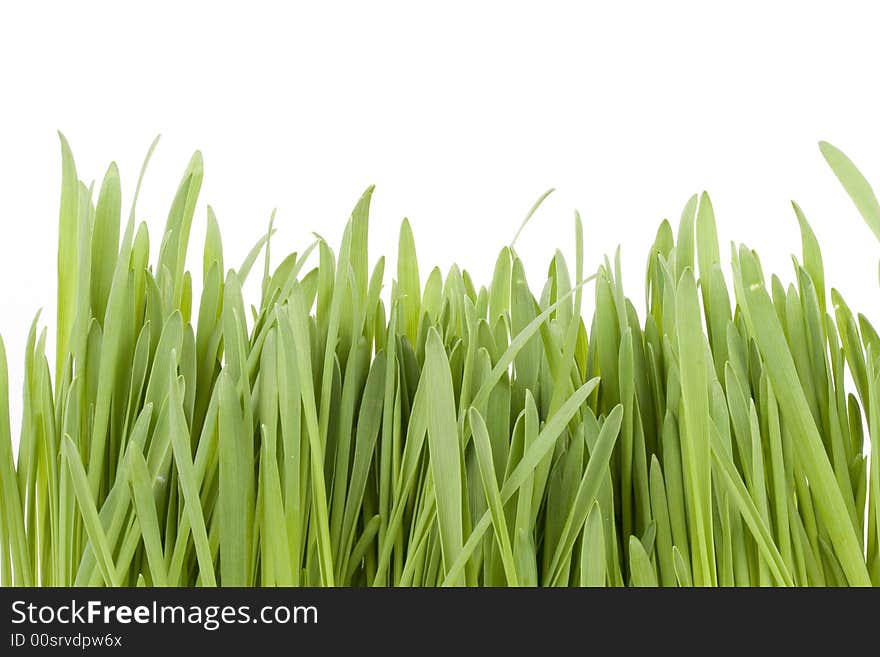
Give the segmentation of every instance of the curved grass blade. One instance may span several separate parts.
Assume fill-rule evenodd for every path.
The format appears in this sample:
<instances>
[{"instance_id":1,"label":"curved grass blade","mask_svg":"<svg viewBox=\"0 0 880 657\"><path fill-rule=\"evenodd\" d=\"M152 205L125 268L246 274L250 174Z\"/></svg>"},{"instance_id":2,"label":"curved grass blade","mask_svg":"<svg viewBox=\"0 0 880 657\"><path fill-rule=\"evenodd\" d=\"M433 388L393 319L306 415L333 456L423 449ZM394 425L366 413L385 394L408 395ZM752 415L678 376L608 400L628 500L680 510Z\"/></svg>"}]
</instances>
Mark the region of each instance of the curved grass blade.
<instances>
[{"instance_id":1,"label":"curved grass blade","mask_svg":"<svg viewBox=\"0 0 880 657\"><path fill-rule=\"evenodd\" d=\"M839 149L827 142L820 141L819 146L821 153L853 202L865 221L876 237L880 241L880 204L871 186L852 161Z\"/></svg>"},{"instance_id":2,"label":"curved grass blade","mask_svg":"<svg viewBox=\"0 0 880 657\"><path fill-rule=\"evenodd\" d=\"M121 586L121 582L117 573L109 542L105 533L89 487L87 476L76 447L69 435L65 434L62 440L62 452L70 470L72 483L81 515L90 541L94 549L99 567L103 578L107 585L115 587Z\"/></svg>"}]
</instances>

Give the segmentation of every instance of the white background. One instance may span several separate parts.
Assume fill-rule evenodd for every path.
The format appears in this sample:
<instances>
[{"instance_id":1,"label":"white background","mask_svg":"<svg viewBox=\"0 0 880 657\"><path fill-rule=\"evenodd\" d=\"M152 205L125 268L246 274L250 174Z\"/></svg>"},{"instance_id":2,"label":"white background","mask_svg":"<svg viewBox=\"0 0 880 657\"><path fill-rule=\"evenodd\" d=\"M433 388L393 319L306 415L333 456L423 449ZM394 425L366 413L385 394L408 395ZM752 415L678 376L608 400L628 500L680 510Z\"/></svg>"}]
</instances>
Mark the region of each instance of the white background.
<instances>
[{"instance_id":1,"label":"white background","mask_svg":"<svg viewBox=\"0 0 880 657\"><path fill-rule=\"evenodd\" d=\"M393 273L398 224L405 215L413 222L422 273L457 262L487 283L498 249L511 239L523 215L546 187L558 187L518 244L534 286L557 246L572 255L572 212L577 207L584 217L589 268L622 243L626 289L641 311L645 255L661 218L676 219L689 195L706 188L713 197L722 242L743 241L760 251L766 269L791 277L790 254L801 248L789 198L799 200L823 246L827 278L861 311L878 320L877 245L822 160L815 143L824 138L840 146L880 187L880 9L872 2L690 2L446 2L440 3L312 3L310 10L281 3L147 2L3 3L0 17L0 325L11 359L14 416L18 414L24 342L31 317L42 306L50 331L54 324L55 266L60 167L56 128L70 139L81 178L99 182L110 160L119 162L127 208L142 157L155 134L164 135L148 173L137 217L149 222L155 255L168 206L192 149L204 151L206 176L192 241L192 269L199 272L206 201L217 209L229 266L236 266L264 229L273 206L279 208L275 253L302 248L314 229L336 244L349 211L367 184L376 183L370 238L373 257L387 255Z\"/></svg>"}]
</instances>

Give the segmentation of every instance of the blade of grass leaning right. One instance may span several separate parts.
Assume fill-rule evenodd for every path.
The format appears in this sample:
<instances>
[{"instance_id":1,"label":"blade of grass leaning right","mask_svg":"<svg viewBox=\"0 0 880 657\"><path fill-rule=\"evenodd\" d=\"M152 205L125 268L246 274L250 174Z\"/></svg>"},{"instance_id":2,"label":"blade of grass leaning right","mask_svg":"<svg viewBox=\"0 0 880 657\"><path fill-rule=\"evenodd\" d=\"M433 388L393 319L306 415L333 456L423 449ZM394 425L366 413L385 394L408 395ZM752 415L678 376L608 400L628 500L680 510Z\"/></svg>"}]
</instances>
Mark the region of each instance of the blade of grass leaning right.
<instances>
[{"instance_id":1,"label":"blade of grass leaning right","mask_svg":"<svg viewBox=\"0 0 880 657\"><path fill-rule=\"evenodd\" d=\"M880 241L880 204L871 186L851 160L841 151L827 142L820 142L819 147L824 157L873 233ZM880 550L873 557L869 554L871 574L875 584L880 583ZM871 465L871 482L870 486L873 491L880 487L877 481L879 476L875 452L872 448ZM872 492L870 496L876 509L878 503L876 499L880 492ZM880 532L880 521L870 517L874 523L876 532ZM871 399L868 405L873 405L875 400ZM871 431L872 439L875 432ZM880 542L879 538L874 541Z\"/></svg>"},{"instance_id":2,"label":"blade of grass leaning right","mask_svg":"<svg viewBox=\"0 0 880 657\"><path fill-rule=\"evenodd\" d=\"M192 458L190 434L183 408L180 387L175 371L176 355L172 352L168 386L169 392L167 403L168 414L166 418L167 424L164 428L168 431L185 511L188 516L199 567L199 574L204 585L212 587L216 585L213 565L199 492L201 482L197 480ZM244 460L238 467L246 466L249 460Z\"/></svg>"},{"instance_id":3,"label":"blade of grass leaning right","mask_svg":"<svg viewBox=\"0 0 880 657\"><path fill-rule=\"evenodd\" d=\"M730 455L724 447L717 430L713 425L711 450L713 461L722 478L730 494L730 498L739 509L746 523L750 528L758 546L779 584L785 586L793 586L793 581L783 560L775 544L765 519L759 510L742 480Z\"/></svg>"},{"instance_id":4,"label":"blade of grass leaning right","mask_svg":"<svg viewBox=\"0 0 880 657\"><path fill-rule=\"evenodd\" d=\"M94 549L102 576L107 585L117 587L121 585L107 537L102 527L101 522L90 491L87 476L76 448L69 436L65 435L62 441L62 453L72 476L72 482L79 508L91 543Z\"/></svg>"},{"instance_id":5,"label":"blade of grass leaning right","mask_svg":"<svg viewBox=\"0 0 880 657\"><path fill-rule=\"evenodd\" d=\"M651 455L650 482L652 517L657 527L657 533L656 550L661 583L665 587L674 587L676 583L673 556L673 545L671 528L667 506L667 496L661 466L655 455Z\"/></svg>"},{"instance_id":6,"label":"blade of grass leaning right","mask_svg":"<svg viewBox=\"0 0 880 657\"><path fill-rule=\"evenodd\" d=\"M495 527L495 534L501 554L503 565L509 586L518 586L519 584L510 537L496 476L488 430L484 421L478 411L472 408L469 414L469 419L473 435L479 467L493 523Z\"/></svg>"},{"instance_id":7,"label":"blade of grass leaning right","mask_svg":"<svg viewBox=\"0 0 880 657\"><path fill-rule=\"evenodd\" d=\"M635 535L629 536L629 558L631 571L632 583L633 587L658 587L656 574L654 568L646 551L640 540Z\"/></svg>"},{"instance_id":8,"label":"blade of grass leaning right","mask_svg":"<svg viewBox=\"0 0 880 657\"><path fill-rule=\"evenodd\" d=\"M600 430L595 449L591 454L566 521L549 569L551 576L550 581L555 582L563 561L569 557L599 489L601 469L610 457L610 452L603 451L614 446L620 434L624 412L623 405L617 405L605 420Z\"/></svg>"},{"instance_id":9,"label":"blade of grass leaning right","mask_svg":"<svg viewBox=\"0 0 880 657\"><path fill-rule=\"evenodd\" d=\"M547 422L532 444L524 453L523 457L502 485L501 492L502 501L506 504L535 469L540 461L555 445L557 440L565 427L591 393L598 387L599 379L594 377L576 391ZM456 561L449 568L443 585L451 585L461 573L468 560L481 541L485 532L492 523L488 509L474 526ZM597 463L595 472L591 480L591 485L599 486L603 467L607 465L617 435L614 434L609 441L611 445L603 445L601 450L598 445L594 453L602 454L605 458L601 466Z\"/></svg>"},{"instance_id":10,"label":"blade of grass leaning right","mask_svg":"<svg viewBox=\"0 0 880 657\"><path fill-rule=\"evenodd\" d=\"M344 513L337 558L340 579L344 577L348 569L348 560L353 548L356 520L363 507L365 491L369 474L370 464L374 460L375 448L380 429L386 369L386 361L384 353L380 351L373 362L368 375L358 415L355 437L355 444L348 493L344 503ZM337 504L343 505L340 499Z\"/></svg>"},{"instance_id":11,"label":"blade of grass leaning right","mask_svg":"<svg viewBox=\"0 0 880 657\"><path fill-rule=\"evenodd\" d=\"M759 264L754 253L741 246L734 274L738 278L737 293L746 321L764 359L784 420L794 434L800 437L801 447L800 458L809 480L810 486L816 492L813 496L847 580L852 585L870 585L870 579L855 531L834 474L802 388L794 383L800 380L787 345L783 329L764 284Z\"/></svg>"},{"instance_id":12,"label":"blade of grass leaning right","mask_svg":"<svg viewBox=\"0 0 880 657\"><path fill-rule=\"evenodd\" d=\"M678 548L674 546L673 550L674 566L679 587L692 587L693 583L690 571L687 563Z\"/></svg>"},{"instance_id":13,"label":"blade of grass leaning right","mask_svg":"<svg viewBox=\"0 0 880 657\"><path fill-rule=\"evenodd\" d=\"M132 497L139 525L150 570L152 585L159 587L168 585L163 552L161 543L159 522L153 496L151 480L145 459L138 449L130 449L128 458L129 478L132 490Z\"/></svg>"},{"instance_id":14,"label":"blade of grass leaning right","mask_svg":"<svg viewBox=\"0 0 880 657\"><path fill-rule=\"evenodd\" d=\"M875 236L880 240L880 204L871 186L852 161L839 149L827 142L821 141L819 145L820 150L825 159Z\"/></svg>"}]
</instances>

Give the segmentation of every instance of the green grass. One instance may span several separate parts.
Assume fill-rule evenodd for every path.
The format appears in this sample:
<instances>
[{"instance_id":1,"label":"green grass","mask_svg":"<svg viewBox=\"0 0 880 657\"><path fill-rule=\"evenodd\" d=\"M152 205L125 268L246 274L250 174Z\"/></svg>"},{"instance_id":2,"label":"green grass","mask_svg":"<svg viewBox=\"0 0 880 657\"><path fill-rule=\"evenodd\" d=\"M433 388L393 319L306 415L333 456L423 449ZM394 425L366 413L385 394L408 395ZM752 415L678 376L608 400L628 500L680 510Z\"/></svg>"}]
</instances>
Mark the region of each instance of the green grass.
<instances>
[{"instance_id":1,"label":"green grass","mask_svg":"<svg viewBox=\"0 0 880 657\"><path fill-rule=\"evenodd\" d=\"M146 226L135 224L137 192L124 224L119 171L111 164L97 192L79 180L70 149L62 136L62 182L59 220L57 338L54 359L36 317L26 346L20 441L15 455L10 430L7 355L0 340L0 576L4 585L309 586L649 586L880 585L880 335L826 283L820 245L798 205L793 211L803 239L789 285L764 273L757 254L743 246L731 248L732 280L723 275L714 211L706 193L687 200L677 231L663 221L647 258L643 316L622 288L619 256L594 269L584 262L582 221L574 215L574 267L557 251L539 288L529 288L514 242L500 250L491 282L484 287L455 265L446 274L419 261L410 222L401 223L395 273L367 254L372 187L357 201L337 252L321 239L279 260L271 251L272 225L239 267L227 270L218 222L209 206L200 291L185 267L203 174L201 154L193 155L174 198L155 258ZM871 229L880 239L880 206L869 184L842 152L822 142L821 151ZM242 287L259 276L259 299L246 299ZM584 318L584 294L595 295L592 316ZM535 203L516 235L521 234L546 194Z\"/></svg>"}]
</instances>

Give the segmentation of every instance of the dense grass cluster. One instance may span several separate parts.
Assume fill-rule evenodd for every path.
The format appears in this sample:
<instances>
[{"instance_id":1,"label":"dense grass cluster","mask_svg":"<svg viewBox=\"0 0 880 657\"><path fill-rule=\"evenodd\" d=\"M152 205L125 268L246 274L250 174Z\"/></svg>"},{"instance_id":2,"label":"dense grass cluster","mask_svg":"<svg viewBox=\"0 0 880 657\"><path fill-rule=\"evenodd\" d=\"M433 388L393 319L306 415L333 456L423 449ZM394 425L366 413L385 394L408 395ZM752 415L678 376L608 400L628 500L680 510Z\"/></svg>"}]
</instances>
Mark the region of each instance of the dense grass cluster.
<instances>
[{"instance_id":1,"label":"dense grass cluster","mask_svg":"<svg viewBox=\"0 0 880 657\"><path fill-rule=\"evenodd\" d=\"M387 274L383 257L372 263L366 250L371 189L356 203L337 253L321 239L270 267L271 226L240 267L227 270L216 220L208 208L202 291L195 292L185 261L203 173L198 152L189 163L171 207L156 260L151 258L147 228L135 225L135 202L123 225L119 174L111 164L96 196L79 178L63 137L56 340L54 364L35 319L26 351L21 438L15 457L10 432L6 355L0 342L1 579L6 585L362 586L880 585L880 338L865 317L853 314L834 289L828 299L819 243L796 205L803 246L790 285L764 275L757 254L744 247L731 249L732 287L724 279L712 205L705 194L688 200L676 231L664 220L647 259L644 319L622 289L619 259L585 272L581 221L576 215L574 272L557 251L541 290L530 290L514 245L501 249L489 286L478 286L464 270L420 269L409 223L401 224L396 274ZM869 186L842 153L823 143L823 153L879 238L880 208ZM245 278L262 274L261 298L249 307L241 294ZM581 318L586 291L596 296L591 319Z\"/></svg>"}]
</instances>

